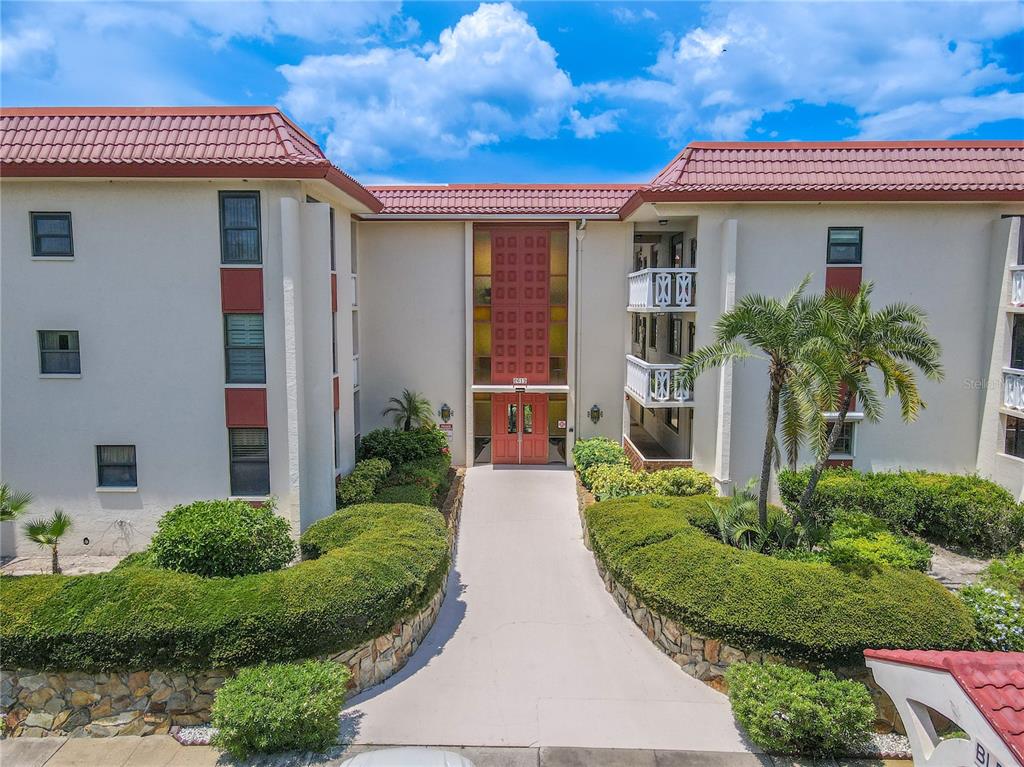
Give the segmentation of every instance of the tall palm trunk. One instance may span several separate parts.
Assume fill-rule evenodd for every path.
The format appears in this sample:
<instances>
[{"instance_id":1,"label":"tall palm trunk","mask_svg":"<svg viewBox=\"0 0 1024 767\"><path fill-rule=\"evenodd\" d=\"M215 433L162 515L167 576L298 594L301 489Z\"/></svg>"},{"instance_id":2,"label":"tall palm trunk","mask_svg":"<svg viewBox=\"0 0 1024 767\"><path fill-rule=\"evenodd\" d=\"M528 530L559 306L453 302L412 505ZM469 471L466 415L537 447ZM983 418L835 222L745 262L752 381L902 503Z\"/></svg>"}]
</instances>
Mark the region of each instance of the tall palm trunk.
<instances>
[{"instance_id":1,"label":"tall palm trunk","mask_svg":"<svg viewBox=\"0 0 1024 767\"><path fill-rule=\"evenodd\" d=\"M847 386L843 394L836 420L832 426L823 453L818 456L800 500L799 508L802 516L808 513L810 501L829 458L833 451L841 435L852 401L852 390Z\"/></svg>"},{"instance_id":2,"label":"tall palm trunk","mask_svg":"<svg viewBox=\"0 0 1024 767\"><path fill-rule=\"evenodd\" d=\"M758 503L758 518L762 528L767 525L767 508L771 469L775 443L775 436L778 422L782 384L781 376L773 372L771 379L768 402L768 408L765 443L761 470Z\"/></svg>"},{"instance_id":3,"label":"tall palm trunk","mask_svg":"<svg viewBox=\"0 0 1024 767\"><path fill-rule=\"evenodd\" d=\"M58 554L58 546L54 543L51 547L51 561L52 573L58 575L62 573L59 563Z\"/></svg>"}]
</instances>

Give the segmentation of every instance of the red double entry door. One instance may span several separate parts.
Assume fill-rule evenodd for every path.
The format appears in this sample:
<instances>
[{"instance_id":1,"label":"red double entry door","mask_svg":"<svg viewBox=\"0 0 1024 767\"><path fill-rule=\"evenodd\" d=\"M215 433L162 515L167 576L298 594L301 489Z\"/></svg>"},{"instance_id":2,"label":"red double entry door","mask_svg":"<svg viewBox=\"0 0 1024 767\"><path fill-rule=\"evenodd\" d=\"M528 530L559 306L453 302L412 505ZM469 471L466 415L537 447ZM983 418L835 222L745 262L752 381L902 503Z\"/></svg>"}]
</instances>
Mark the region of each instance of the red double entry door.
<instances>
[{"instance_id":1,"label":"red double entry door","mask_svg":"<svg viewBox=\"0 0 1024 767\"><path fill-rule=\"evenodd\" d=\"M492 464L546 464L548 460L548 399L546 394L514 393L492 395Z\"/></svg>"}]
</instances>

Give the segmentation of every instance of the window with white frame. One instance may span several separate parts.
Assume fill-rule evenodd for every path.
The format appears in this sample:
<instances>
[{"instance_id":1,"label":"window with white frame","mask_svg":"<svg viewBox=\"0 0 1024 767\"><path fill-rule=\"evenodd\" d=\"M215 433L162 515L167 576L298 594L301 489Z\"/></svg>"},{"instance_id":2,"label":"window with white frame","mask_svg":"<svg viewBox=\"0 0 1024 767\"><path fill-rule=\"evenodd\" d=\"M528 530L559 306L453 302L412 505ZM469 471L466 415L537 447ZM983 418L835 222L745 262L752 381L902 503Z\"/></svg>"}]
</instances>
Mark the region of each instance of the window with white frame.
<instances>
[{"instance_id":1,"label":"window with white frame","mask_svg":"<svg viewBox=\"0 0 1024 767\"><path fill-rule=\"evenodd\" d=\"M136 450L135 445L96 445L97 467L97 486L101 488L137 488L137 473Z\"/></svg>"},{"instance_id":2,"label":"window with white frame","mask_svg":"<svg viewBox=\"0 0 1024 767\"><path fill-rule=\"evenodd\" d=\"M1005 418L1005 431L1004 452L1008 455L1020 458L1024 458L1024 420L1008 415Z\"/></svg>"},{"instance_id":3,"label":"window with white frame","mask_svg":"<svg viewBox=\"0 0 1024 767\"><path fill-rule=\"evenodd\" d=\"M225 314L225 342L226 382L236 384L266 383L264 339L264 319L262 314Z\"/></svg>"},{"instance_id":4,"label":"window with white frame","mask_svg":"<svg viewBox=\"0 0 1024 767\"><path fill-rule=\"evenodd\" d=\"M32 256L38 258L74 258L71 212L32 212L30 216L32 240Z\"/></svg>"},{"instance_id":5,"label":"window with white frame","mask_svg":"<svg viewBox=\"0 0 1024 767\"><path fill-rule=\"evenodd\" d=\"M264 428L229 428L230 469L230 482L231 494L235 496L267 496L270 490L269 452L268 430Z\"/></svg>"},{"instance_id":6,"label":"window with white frame","mask_svg":"<svg viewBox=\"0 0 1024 767\"><path fill-rule=\"evenodd\" d=\"M855 448L855 423L847 421L843 425L842 430L830 456L834 458L853 457ZM829 428L832 428L833 424L829 422Z\"/></svg>"},{"instance_id":7,"label":"window with white frame","mask_svg":"<svg viewBox=\"0 0 1024 767\"><path fill-rule=\"evenodd\" d=\"M38 335L40 362L40 373L46 375L79 375L81 371L79 339L79 332L74 330L39 330Z\"/></svg>"},{"instance_id":8,"label":"window with white frame","mask_svg":"<svg viewBox=\"0 0 1024 767\"><path fill-rule=\"evenodd\" d=\"M260 199L259 192L231 192L225 191L219 193L221 238L221 259L223 264L257 264L262 263L260 221Z\"/></svg>"}]
</instances>

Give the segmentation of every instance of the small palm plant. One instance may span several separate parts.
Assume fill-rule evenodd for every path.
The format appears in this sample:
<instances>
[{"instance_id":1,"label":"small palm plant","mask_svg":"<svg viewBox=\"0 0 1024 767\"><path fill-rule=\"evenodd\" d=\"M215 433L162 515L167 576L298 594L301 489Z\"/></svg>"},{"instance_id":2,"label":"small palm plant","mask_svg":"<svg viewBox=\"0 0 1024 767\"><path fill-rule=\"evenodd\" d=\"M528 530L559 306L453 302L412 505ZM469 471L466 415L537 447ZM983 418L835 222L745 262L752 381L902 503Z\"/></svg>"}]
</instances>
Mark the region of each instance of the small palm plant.
<instances>
[{"instance_id":1,"label":"small palm plant","mask_svg":"<svg viewBox=\"0 0 1024 767\"><path fill-rule=\"evenodd\" d=\"M432 406L428 400L420 394L404 388L401 397L390 397L388 406L382 412L383 416L392 416L395 428L400 428L404 431L410 431L415 427L430 426L434 423Z\"/></svg>"},{"instance_id":2,"label":"small palm plant","mask_svg":"<svg viewBox=\"0 0 1024 767\"><path fill-rule=\"evenodd\" d=\"M56 509L50 519L41 518L27 522L24 526L24 532L29 539L44 548L49 547L51 551L52 574L61 574L61 570L58 555L58 547L60 539L72 528L72 519L60 509Z\"/></svg>"},{"instance_id":3,"label":"small palm plant","mask_svg":"<svg viewBox=\"0 0 1024 767\"><path fill-rule=\"evenodd\" d=\"M32 501L32 497L30 493L16 491L10 487L5 483L0 483L0 522L12 521L16 519L25 511Z\"/></svg>"}]
</instances>

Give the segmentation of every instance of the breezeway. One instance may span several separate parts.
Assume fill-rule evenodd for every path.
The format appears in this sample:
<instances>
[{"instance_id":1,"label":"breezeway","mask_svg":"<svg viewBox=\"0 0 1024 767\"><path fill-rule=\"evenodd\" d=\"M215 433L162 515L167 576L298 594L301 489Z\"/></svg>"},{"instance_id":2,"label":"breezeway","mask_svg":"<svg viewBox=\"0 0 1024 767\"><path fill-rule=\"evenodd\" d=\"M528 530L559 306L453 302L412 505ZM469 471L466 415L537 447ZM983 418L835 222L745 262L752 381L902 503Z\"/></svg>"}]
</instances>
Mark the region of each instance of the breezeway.
<instances>
[{"instance_id":1,"label":"breezeway","mask_svg":"<svg viewBox=\"0 0 1024 767\"><path fill-rule=\"evenodd\" d=\"M409 664L385 683L352 699L344 714L344 725L356 743L497 746L572 746L749 752L736 726L726 697L685 674L628 620L605 591L591 553L583 546L573 473L564 467L518 467L478 466L467 471L460 539L444 605L434 626Z\"/></svg>"}]
</instances>

